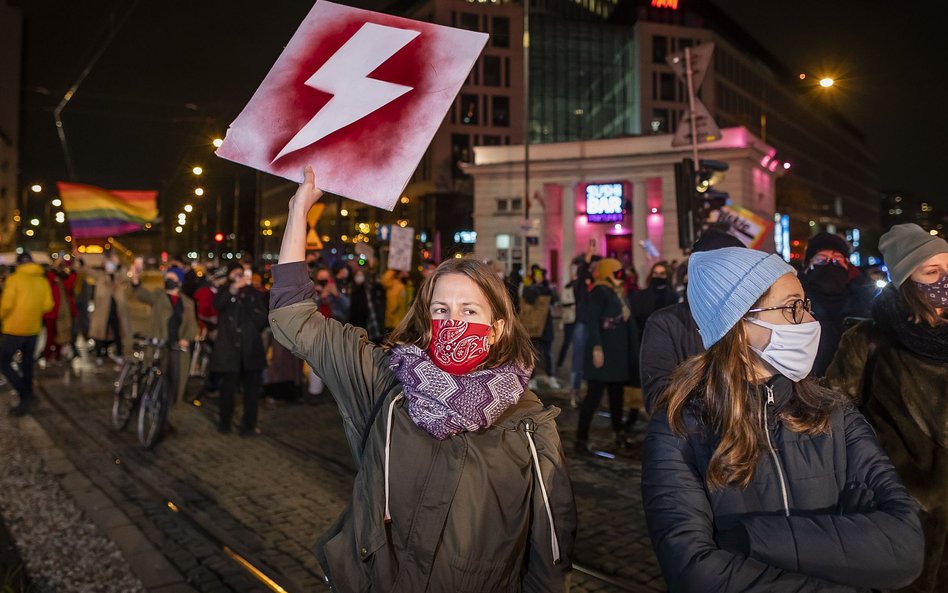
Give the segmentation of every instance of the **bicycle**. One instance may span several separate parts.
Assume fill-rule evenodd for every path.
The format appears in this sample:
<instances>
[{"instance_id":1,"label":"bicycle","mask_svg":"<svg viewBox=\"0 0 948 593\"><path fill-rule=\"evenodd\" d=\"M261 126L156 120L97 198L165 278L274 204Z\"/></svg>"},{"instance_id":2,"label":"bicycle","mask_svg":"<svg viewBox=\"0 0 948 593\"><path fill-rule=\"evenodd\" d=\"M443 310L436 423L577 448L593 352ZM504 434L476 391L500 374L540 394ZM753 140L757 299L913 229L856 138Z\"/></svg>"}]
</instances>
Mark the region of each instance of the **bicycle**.
<instances>
[{"instance_id":1,"label":"bicycle","mask_svg":"<svg viewBox=\"0 0 948 593\"><path fill-rule=\"evenodd\" d=\"M161 367L166 344L165 340L143 337L136 334L133 354L123 365L116 383L112 411L112 426L117 431L124 430L135 411L138 410L137 434L139 442L147 448L152 448L159 440L163 430L168 411L167 379Z\"/></svg>"}]
</instances>

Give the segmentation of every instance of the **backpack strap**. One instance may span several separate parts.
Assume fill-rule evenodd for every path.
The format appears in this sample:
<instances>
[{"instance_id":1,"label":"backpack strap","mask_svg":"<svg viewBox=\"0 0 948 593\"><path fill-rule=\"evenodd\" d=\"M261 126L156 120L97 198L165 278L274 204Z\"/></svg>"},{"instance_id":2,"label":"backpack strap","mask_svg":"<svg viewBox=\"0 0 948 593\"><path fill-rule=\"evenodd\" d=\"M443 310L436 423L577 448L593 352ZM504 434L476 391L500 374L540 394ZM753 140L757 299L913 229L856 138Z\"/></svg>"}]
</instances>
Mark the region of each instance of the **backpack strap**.
<instances>
[{"instance_id":1,"label":"backpack strap","mask_svg":"<svg viewBox=\"0 0 948 593\"><path fill-rule=\"evenodd\" d=\"M397 386L397 384L383 396L379 397L374 404L370 414L366 422L361 439L360 454L364 453L371 430L385 402L388 401L391 394Z\"/></svg>"}]
</instances>

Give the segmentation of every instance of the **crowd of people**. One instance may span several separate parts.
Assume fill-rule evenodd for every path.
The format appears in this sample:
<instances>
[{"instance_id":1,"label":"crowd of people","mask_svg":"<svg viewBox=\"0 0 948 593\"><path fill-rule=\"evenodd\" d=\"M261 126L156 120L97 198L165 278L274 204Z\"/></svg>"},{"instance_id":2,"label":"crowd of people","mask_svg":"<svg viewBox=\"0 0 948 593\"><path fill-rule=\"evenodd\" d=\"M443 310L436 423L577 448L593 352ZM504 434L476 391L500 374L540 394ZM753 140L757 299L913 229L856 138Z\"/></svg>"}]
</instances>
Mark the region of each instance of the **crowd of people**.
<instances>
[{"instance_id":1,"label":"crowd of people","mask_svg":"<svg viewBox=\"0 0 948 593\"><path fill-rule=\"evenodd\" d=\"M648 530L670 591L860 591L879 588L936 593L948 583L948 243L913 224L896 225L878 243L887 268L887 283L850 262L851 247L841 236L823 232L810 237L799 269L773 254L750 249L721 227L705 231L682 262L653 261L641 285L628 262L598 255L593 244L573 260L559 290L541 265L508 274L502 262L462 258L403 271L322 258L305 250L305 212L320 196L310 172L292 201L279 261L265 279L244 261L200 268L175 259L161 268L161 286L146 288L142 266L108 252L96 266L71 256L43 268L24 253L2 284L0 370L20 397L11 414L22 415L33 405L33 356L52 366L87 353L98 366L127 357L133 342L129 306L132 299L151 306L144 333L167 344L173 400L218 396L220 433L231 432L237 394L244 393L239 435L255 435L261 399L335 400L359 471L349 512L321 539L316 551L326 574L342 592L397 581L416 591L493 590L566 591L577 519L554 407L543 405L536 392L559 392L579 412L572 448L578 457L609 452L642 454L642 492ZM590 427L606 395L613 439L595 445ZM192 366L210 349L200 393L187 393ZM632 434L644 432L644 449L638 452Z\"/></svg>"}]
</instances>

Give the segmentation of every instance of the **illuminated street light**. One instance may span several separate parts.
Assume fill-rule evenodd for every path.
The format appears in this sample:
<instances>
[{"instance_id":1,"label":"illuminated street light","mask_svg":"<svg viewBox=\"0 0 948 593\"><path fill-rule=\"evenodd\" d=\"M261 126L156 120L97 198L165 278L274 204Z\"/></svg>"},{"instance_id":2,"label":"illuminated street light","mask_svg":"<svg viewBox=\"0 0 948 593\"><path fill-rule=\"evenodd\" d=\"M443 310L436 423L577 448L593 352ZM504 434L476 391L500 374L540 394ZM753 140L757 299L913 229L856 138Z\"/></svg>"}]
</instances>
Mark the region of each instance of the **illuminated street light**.
<instances>
[{"instance_id":1,"label":"illuminated street light","mask_svg":"<svg viewBox=\"0 0 948 593\"><path fill-rule=\"evenodd\" d=\"M31 190L35 193L39 193L43 190L42 186L38 184L35 184L31 186Z\"/></svg>"},{"instance_id":2,"label":"illuminated street light","mask_svg":"<svg viewBox=\"0 0 948 593\"><path fill-rule=\"evenodd\" d=\"M61 224L65 222L65 217L63 212L57 212L55 216L55 220L56 222Z\"/></svg>"},{"instance_id":3,"label":"illuminated street light","mask_svg":"<svg viewBox=\"0 0 948 593\"><path fill-rule=\"evenodd\" d=\"M219 138L215 138L212 143L215 148L219 148L223 143L223 139Z\"/></svg>"},{"instance_id":4,"label":"illuminated street light","mask_svg":"<svg viewBox=\"0 0 948 593\"><path fill-rule=\"evenodd\" d=\"M349 216L348 215L348 211L347 209L343 209L340 211L340 215L343 217Z\"/></svg>"},{"instance_id":5,"label":"illuminated street light","mask_svg":"<svg viewBox=\"0 0 948 593\"><path fill-rule=\"evenodd\" d=\"M30 220L30 224L33 226L38 226L39 224L39 220L35 218L34 218Z\"/></svg>"},{"instance_id":6,"label":"illuminated street light","mask_svg":"<svg viewBox=\"0 0 948 593\"><path fill-rule=\"evenodd\" d=\"M200 176L203 172L203 168L199 166L195 166L192 170L193 174L197 176Z\"/></svg>"},{"instance_id":7,"label":"illuminated street light","mask_svg":"<svg viewBox=\"0 0 948 593\"><path fill-rule=\"evenodd\" d=\"M25 232L26 235L31 237L34 235L34 231L31 229L27 229Z\"/></svg>"},{"instance_id":8,"label":"illuminated street light","mask_svg":"<svg viewBox=\"0 0 948 593\"><path fill-rule=\"evenodd\" d=\"M205 192L203 188L199 187L196 187L194 191L195 195L199 197L203 196Z\"/></svg>"},{"instance_id":9,"label":"illuminated street light","mask_svg":"<svg viewBox=\"0 0 948 593\"><path fill-rule=\"evenodd\" d=\"M193 210L193 206L190 204L186 204L184 207L184 211L187 213L191 213Z\"/></svg>"},{"instance_id":10,"label":"illuminated street light","mask_svg":"<svg viewBox=\"0 0 948 593\"><path fill-rule=\"evenodd\" d=\"M175 228L175 232L180 234L181 233L183 232L183 227L181 226L176 226Z\"/></svg>"},{"instance_id":11,"label":"illuminated street light","mask_svg":"<svg viewBox=\"0 0 948 593\"><path fill-rule=\"evenodd\" d=\"M826 88L832 87L834 84L834 80L831 78L826 77L828 78L822 78L819 82L820 86Z\"/></svg>"},{"instance_id":12,"label":"illuminated street light","mask_svg":"<svg viewBox=\"0 0 948 593\"><path fill-rule=\"evenodd\" d=\"M60 207L62 204L61 200L58 198L56 198L52 200L52 206L56 207Z\"/></svg>"}]
</instances>

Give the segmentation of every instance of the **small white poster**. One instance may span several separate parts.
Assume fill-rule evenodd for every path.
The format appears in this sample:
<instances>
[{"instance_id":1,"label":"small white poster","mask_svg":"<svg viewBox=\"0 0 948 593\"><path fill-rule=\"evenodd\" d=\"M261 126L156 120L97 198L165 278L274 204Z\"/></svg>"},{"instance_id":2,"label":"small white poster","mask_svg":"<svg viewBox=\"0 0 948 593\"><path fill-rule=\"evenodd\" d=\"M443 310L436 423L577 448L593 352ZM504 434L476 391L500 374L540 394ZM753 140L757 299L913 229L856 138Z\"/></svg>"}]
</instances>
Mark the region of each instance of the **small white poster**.
<instances>
[{"instance_id":1,"label":"small white poster","mask_svg":"<svg viewBox=\"0 0 948 593\"><path fill-rule=\"evenodd\" d=\"M403 271L410 271L412 258L414 237L414 231L413 227L401 227L396 225L392 225L390 233L390 246L388 262L388 268Z\"/></svg>"}]
</instances>

